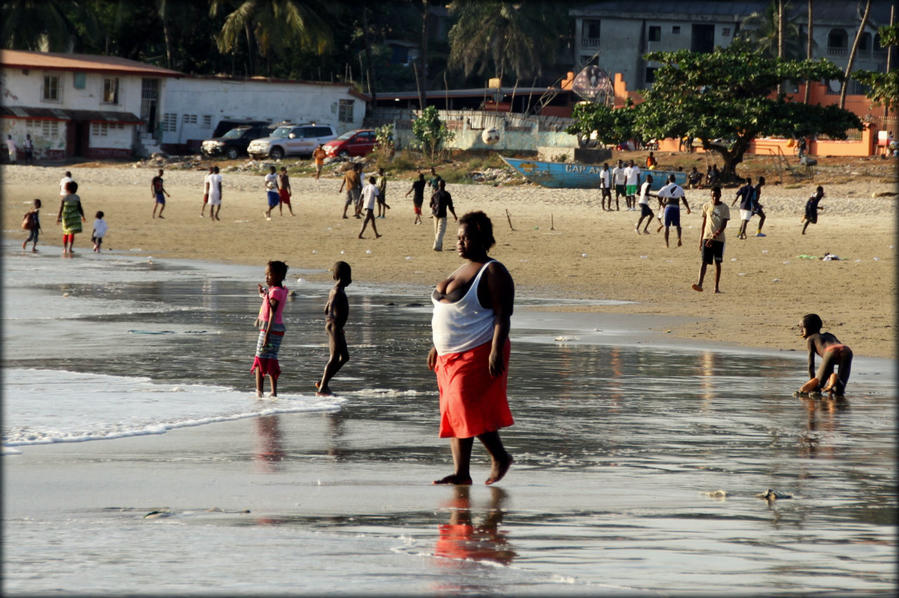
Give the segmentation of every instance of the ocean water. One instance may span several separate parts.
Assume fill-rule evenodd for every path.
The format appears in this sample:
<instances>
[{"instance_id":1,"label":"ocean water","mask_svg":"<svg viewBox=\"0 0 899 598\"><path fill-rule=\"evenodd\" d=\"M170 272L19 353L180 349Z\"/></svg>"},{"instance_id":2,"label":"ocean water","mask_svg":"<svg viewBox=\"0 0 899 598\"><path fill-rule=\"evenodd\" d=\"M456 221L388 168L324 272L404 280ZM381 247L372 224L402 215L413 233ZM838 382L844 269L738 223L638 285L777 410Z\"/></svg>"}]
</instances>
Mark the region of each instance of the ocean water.
<instances>
[{"instance_id":1,"label":"ocean water","mask_svg":"<svg viewBox=\"0 0 899 598\"><path fill-rule=\"evenodd\" d=\"M278 400L256 400L250 371L261 268L160 260L128 254L80 255L67 261L52 252L22 255L9 243L4 248L3 458L6 484L54 488L60 496L35 498L33 507L10 486L4 492L3 590L15 593L273 594L597 594L891 592L896 586L896 376L892 361L856 358L846 402L799 400L791 394L805 379L805 354L663 343L625 317L541 312L542 299L520 296L513 321L510 401L517 424L501 434L516 463L499 487L485 488L477 481L486 475L483 450L475 446L472 489L429 486L451 468L447 443L436 438L436 387L424 360L430 344L428 289L378 287L357 283L349 287L351 361L331 384L339 396L321 400L311 392L328 354L320 315L329 287L303 280L310 273L292 268L286 284L298 293L287 307ZM109 491L82 487L85 471ZM41 455L27 472L16 468L30 454ZM756 497L770 487L784 497L771 501ZM135 475L132 464L149 460L157 464ZM203 430L203 443L188 434Z\"/></svg>"}]
</instances>

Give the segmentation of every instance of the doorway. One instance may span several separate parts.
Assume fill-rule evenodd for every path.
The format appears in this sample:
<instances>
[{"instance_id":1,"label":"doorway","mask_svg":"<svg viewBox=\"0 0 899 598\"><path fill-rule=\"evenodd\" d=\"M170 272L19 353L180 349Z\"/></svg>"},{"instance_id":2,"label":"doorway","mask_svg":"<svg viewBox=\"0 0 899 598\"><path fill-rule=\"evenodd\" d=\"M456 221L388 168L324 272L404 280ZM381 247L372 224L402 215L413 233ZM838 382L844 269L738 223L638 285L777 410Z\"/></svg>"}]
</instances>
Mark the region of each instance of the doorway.
<instances>
[{"instance_id":1,"label":"doorway","mask_svg":"<svg viewBox=\"0 0 899 598\"><path fill-rule=\"evenodd\" d=\"M691 49L693 52L710 53L714 50L715 32L715 26L712 24L692 24L692 31Z\"/></svg>"}]
</instances>

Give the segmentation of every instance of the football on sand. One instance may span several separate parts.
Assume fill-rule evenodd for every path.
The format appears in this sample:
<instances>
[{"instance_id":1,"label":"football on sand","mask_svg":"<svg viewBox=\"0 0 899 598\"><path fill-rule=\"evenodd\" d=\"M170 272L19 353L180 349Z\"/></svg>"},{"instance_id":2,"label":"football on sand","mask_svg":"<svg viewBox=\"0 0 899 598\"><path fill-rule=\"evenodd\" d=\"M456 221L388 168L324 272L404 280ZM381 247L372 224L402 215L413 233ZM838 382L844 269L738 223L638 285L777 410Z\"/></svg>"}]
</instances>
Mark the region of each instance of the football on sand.
<instances>
[{"instance_id":1,"label":"football on sand","mask_svg":"<svg viewBox=\"0 0 899 598\"><path fill-rule=\"evenodd\" d=\"M481 135L482 139L486 144L491 145L495 144L499 141L500 137L499 131L494 128L490 128L484 130Z\"/></svg>"}]
</instances>

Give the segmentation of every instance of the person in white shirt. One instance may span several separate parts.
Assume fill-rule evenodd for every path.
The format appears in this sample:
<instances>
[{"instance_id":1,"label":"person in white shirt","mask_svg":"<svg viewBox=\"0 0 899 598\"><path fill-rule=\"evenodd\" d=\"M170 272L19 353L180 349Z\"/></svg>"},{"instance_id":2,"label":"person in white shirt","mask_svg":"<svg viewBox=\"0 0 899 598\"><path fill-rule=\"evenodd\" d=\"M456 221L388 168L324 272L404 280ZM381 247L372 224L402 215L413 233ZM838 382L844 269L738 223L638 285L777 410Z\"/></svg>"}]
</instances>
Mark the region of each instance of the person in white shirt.
<instances>
[{"instance_id":1,"label":"person in white shirt","mask_svg":"<svg viewBox=\"0 0 899 598\"><path fill-rule=\"evenodd\" d=\"M70 171L66 171L65 176L61 178L60 183L60 194L59 192L60 197L64 197L64 196L68 195L68 191L66 189L66 185L70 182L74 182Z\"/></svg>"},{"instance_id":2,"label":"person in white shirt","mask_svg":"<svg viewBox=\"0 0 899 598\"><path fill-rule=\"evenodd\" d=\"M264 178L264 183L267 194L267 202L268 208L264 213L266 220L271 220L271 212L273 208L278 206L280 202L280 197L278 190L276 168L275 166L270 166L270 172Z\"/></svg>"},{"instance_id":3,"label":"person in white shirt","mask_svg":"<svg viewBox=\"0 0 899 598\"><path fill-rule=\"evenodd\" d=\"M381 237L377 230L375 222L375 207L379 191L376 184L376 180L374 176L369 176L367 184L363 187L361 195L363 207L365 214L360 232L358 236L359 240L363 238L363 234L369 222L370 222L377 239Z\"/></svg>"},{"instance_id":4,"label":"person in white shirt","mask_svg":"<svg viewBox=\"0 0 899 598\"><path fill-rule=\"evenodd\" d=\"M634 211L636 208L635 204L641 169L631 160L625 171L626 204L629 211Z\"/></svg>"},{"instance_id":5,"label":"person in white shirt","mask_svg":"<svg viewBox=\"0 0 899 598\"><path fill-rule=\"evenodd\" d=\"M210 178L214 171L214 167L210 166L208 173L204 177L204 183L203 205L201 209L201 217L205 217L205 210L209 200L210 186Z\"/></svg>"},{"instance_id":6,"label":"person in white shirt","mask_svg":"<svg viewBox=\"0 0 899 598\"><path fill-rule=\"evenodd\" d=\"M616 210L620 210L619 203L619 197L626 196L626 190L625 186L626 182L626 175L624 166L622 160L618 160L618 164L612 171L612 177L615 188L615 192Z\"/></svg>"},{"instance_id":7,"label":"person in white shirt","mask_svg":"<svg viewBox=\"0 0 899 598\"><path fill-rule=\"evenodd\" d=\"M209 191L210 218L214 221L220 221L219 213L221 208L223 191L222 190L222 176L219 172L219 166L214 166L212 174L208 175L209 181L208 185Z\"/></svg>"},{"instance_id":8,"label":"person in white shirt","mask_svg":"<svg viewBox=\"0 0 899 598\"><path fill-rule=\"evenodd\" d=\"M669 230L672 225L676 227L678 240L677 245L678 247L682 246L682 231L680 223L680 203L682 200L689 216L691 210L686 199L684 191L680 186L675 183L675 177L673 174L668 177L668 183L658 191L658 198L664 198L665 204L664 216L665 236L666 247L669 247Z\"/></svg>"},{"instance_id":9,"label":"person in white shirt","mask_svg":"<svg viewBox=\"0 0 899 598\"><path fill-rule=\"evenodd\" d=\"M646 219L646 223L643 230L643 234L649 234L648 228L652 221L653 217L653 212L649 205L650 189L653 179L652 175L647 175L646 180L641 185L638 204L640 204L641 214L635 226L636 233L640 235L640 226L644 219Z\"/></svg>"},{"instance_id":10,"label":"person in white shirt","mask_svg":"<svg viewBox=\"0 0 899 598\"><path fill-rule=\"evenodd\" d=\"M104 212L98 211L95 216L95 220L93 224L92 236L91 239L93 243L93 252L100 252L103 239L108 229L108 226L104 219Z\"/></svg>"},{"instance_id":11,"label":"person in white shirt","mask_svg":"<svg viewBox=\"0 0 899 598\"><path fill-rule=\"evenodd\" d=\"M6 143L7 143L9 162L11 163L15 163L17 159L17 148L15 143L11 136L12 135L8 135Z\"/></svg>"},{"instance_id":12,"label":"person in white shirt","mask_svg":"<svg viewBox=\"0 0 899 598\"><path fill-rule=\"evenodd\" d=\"M600 175L601 199L603 211L607 211L611 209L611 171L609 170L608 163L604 163Z\"/></svg>"}]
</instances>

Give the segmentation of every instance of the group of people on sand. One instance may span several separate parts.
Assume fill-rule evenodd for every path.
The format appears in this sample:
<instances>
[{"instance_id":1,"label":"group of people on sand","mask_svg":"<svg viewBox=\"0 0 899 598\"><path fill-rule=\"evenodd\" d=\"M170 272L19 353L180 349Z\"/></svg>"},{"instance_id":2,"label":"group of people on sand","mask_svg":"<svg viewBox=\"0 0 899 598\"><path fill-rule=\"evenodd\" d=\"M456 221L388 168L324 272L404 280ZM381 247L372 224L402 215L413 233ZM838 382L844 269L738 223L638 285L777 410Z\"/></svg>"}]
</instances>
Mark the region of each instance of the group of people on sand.
<instances>
[{"instance_id":1,"label":"group of people on sand","mask_svg":"<svg viewBox=\"0 0 899 598\"><path fill-rule=\"evenodd\" d=\"M83 230L82 224L86 222L86 217L79 195L77 195L78 185L73 179L70 171L66 171L60 182L60 203L56 222L62 227L63 257L70 257L74 254L73 250L75 235ZM27 247L28 243L32 243L32 253L38 253L37 245L42 229L40 219L41 199L35 198L29 211L25 213L22 223L22 229L28 231L28 235L21 245L24 251ZM91 240L94 252L101 252L103 240L108 230L104 212L97 210L93 224Z\"/></svg>"}]
</instances>

